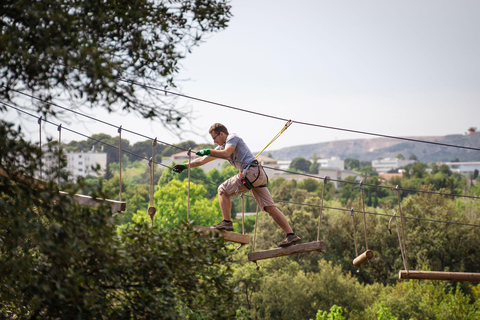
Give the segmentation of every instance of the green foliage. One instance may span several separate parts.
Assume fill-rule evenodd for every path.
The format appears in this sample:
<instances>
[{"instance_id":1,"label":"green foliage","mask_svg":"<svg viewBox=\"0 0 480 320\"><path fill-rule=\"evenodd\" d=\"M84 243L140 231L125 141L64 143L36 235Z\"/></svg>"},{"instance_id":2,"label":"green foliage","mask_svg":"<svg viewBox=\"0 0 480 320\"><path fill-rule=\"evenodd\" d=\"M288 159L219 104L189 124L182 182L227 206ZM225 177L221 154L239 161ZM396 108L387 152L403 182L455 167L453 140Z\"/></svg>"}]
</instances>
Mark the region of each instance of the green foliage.
<instances>
[{"instance_id":1,"label":"green foliage","mask_svg":"<svg viewBox=\"0 0 480 320\"><path fill-rule=\"evenodd\" d=\"M365 306L363 299L363 288L356 279L342 272L340 267L336 267L331 263L317 257L318 263L318 272L305 272L299 263L283 258L261 261L260 270L256 270L253 264L238 266L234 273L234 279L239 285L239 291L243 295L244 307L248 309L252 318L267 319L308 319L313 318L319 309L326 309L335 304L341 306L346 310L362 310Z\"/></svg>"},{"instance_id":2,"label":"green foliage","mask_svg":"<svg viewBox=\"0 0 480 320\"><path fill-rule=\"evenodd\" d=\"M311 164L309 169L309 173L314 174L318 174L318 170L320 166L320 164L318 162L319 157L318 157L316 153L313 154L313 155Z\"/></svg>"},{"instance_id":3,"label":"green foliage","mask_svg":"<svg viewBox=\"0 0 480 320\"><path fill-rule=\"evenodd\" d=\"M343 312L342 308L336 305L333 305L330 310L330 313L327 313L327 311L323 311L319 310L316 316L316 320L342 320L346 319L342 316Z\"/></svg>"},{"instance_id":4,"label":"green foliage","mask_svg":"<svg viewBox=\"0 0 480 320\"><path fill-rule=\"evenodd\" d=\"M365 317L370 318L379 317L376 319L434 319L438 320L457 319L477 319L480 315L480 305L478 300L474 304L470 303L470 297L462 293L458 286L454 289L448 288L448 284L441 282L411 280L409 281L399 282L394 286L385 287L372 305L365 310Z\"/></svg>"},{"instance_id":5,"label":"green foliage","mask_svg":"<svg viewBox=\"0 0 480 320\"><path fill-rule=\"evenodd\" d=\"M187 218L188 200L188 181L181 182L177 180L172 180L169 184L161 186L154 192L154 206L157 212L154 219L154 223L160 230L169 229L182 223L180 222ZM210 226L221 217L221 214L217 199L210 201L205 198L206 189L203 186L191 183L190 188L190 220L194 220L195 225ZM151 220L145 211L139 210L134 216L134 221L139 222L145 222Z\"/></svg>"},{"instance_id":6,"label":"green foliage","mask_svg":"<svg viewBox=\"0 0 480 320\"><path fill-rule=\"evenodd\" d=\"M310 167L312 163L308 160L307 159L300 157L296 157L298 158L293 159L291 163L289 168L292 169L302 172L307 173L311 172L310 171Z\"/></svg>"},{"instance_id":7,"label":"green foliage","mask_svg":"<svg viewBox=\"0 0 480 320\"><path fill-rule=\"evenodd\" d=\"M60 195L55 184L47 183L41 188L32 188L32 184L28 183L39 164L40 155L38 149L22 140L19 134L3 123L0 129L0 161L2 168L9 176L0 175L0 274L9 276L0 276L0 318L85 319L150 319L154 318L169 319L188 318L201 319L228 319L233 317L237 308L235 300L234 284L227 280L231 277L231 253L220 238L204 237L184 223L167 230L155 230L144 224L134 224L123 228L118 237L117 224L109 208L102 206L95 209L81 206L72 202L71 197ZM64 185L73 194L79 190L74 186ZM94 195L104 197L102 190L96 190ZM24 160L20 165L19 158Z\"/></svg>"},{"instance_id":8,"label":"green foliage","mask_svg":"<svg viewBox=\"0 0 480 320\"><path fill-rule=\"evenodd\" d=\"M10 89L23 89L50 102L55 97L69 98L85 105L100 106L108 110L135 111L145 117L160 119L163 125L177 128L185 113L174 109L167 97L154 89L174 86L173 76L179 71L178 62L208 34L226 28L230 17L230 6L226 1L188 0L180 2L134 1L84 1L76 2L59 0L54 1L2 1L0 5L2 34L7 36L1 37L0 73L2 98L10 101L16 98L21 102L21 96ZM55 116L55 112L48 103L41 101L36 104L39 112ZM141 87L132 82L121 80L126 79L142 79L142 83L149 86Z\"/></svg>"}]
</instances>

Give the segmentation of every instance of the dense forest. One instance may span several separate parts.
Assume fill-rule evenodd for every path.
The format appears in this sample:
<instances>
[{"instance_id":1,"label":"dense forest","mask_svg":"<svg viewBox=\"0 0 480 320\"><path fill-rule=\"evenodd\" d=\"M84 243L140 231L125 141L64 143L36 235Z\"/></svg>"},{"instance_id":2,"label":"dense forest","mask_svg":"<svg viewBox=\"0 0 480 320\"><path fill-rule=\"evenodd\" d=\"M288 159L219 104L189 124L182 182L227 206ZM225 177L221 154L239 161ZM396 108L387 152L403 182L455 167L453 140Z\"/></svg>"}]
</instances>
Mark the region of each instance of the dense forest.
<instances>
[{"instance_id":1,"label":"dense forest","mask_svg":"<svg viewBox=\"0 0 480 320\"><path fill-rule=\"evenodd\" d=\"M478 231L480 202L474 198L464 196L480 196L480 187L469 178L450 171L449 167L418 162L405 168L403 177L387 181L380 178L368 164L349 160L367 175L362 183L352 178L342 182L337 190L331 182L310 178L302 181L279 179L270 181L269 188L280 209L284 212L294 229L305 242L316 241L318 233L326 245L326 253L309 253L258 262L259 269L245 257L252 249L250 245L232 251L232 274L229 280L236 288L237 318L266 319L310 319L331 316L348 319L472 319L480 315L480 288L479 284L409 280L398 280L398 272L406 266L401 254L398 233L400 218L388 225L392 214L405 216L404 225L406 260L411 270L478 272L480 261L480 242ZM173 230L187 220L187 202L190 201L190 221L192 225L210 226L221 218L216 192L219 184L237 172L226 162L221 171L214 169L206 173L200 168L192 168L189 199L187 174L177 174L162 166L155 166L153 203L157 211L153 221L155 230ZM122 167L123 200L127 202L127 211L117 217L119 231L132 226L147 225L151 223L147 210L150 201L149 168L146 160L132 161L126 158ZM282 232L265 212L259 212L255 250L273 248L282 237ZM83 181L82 193L89 193L100 184L115 197L119 190L118 163L110 163L110 179L89 178ZM241 218L235 219L235 231L253 234L256 216L246 216L243 227ZM369 249L374 252L374 258L359 269L352 265L357 252L365 252L367 240ZM186 148L199 148L192 141L181 145L157 150L159 154L165 156ZM244 198L244 212L254 212L257 206L248 192ZM233 201L232 214L242 212L242 197L235 197ZM322 192L324 201L320 229L318 225ZM145 156L151 151L151 144L145 143ZM364 227L363 204L366 212Z\"/></svg>"}]
</instances>

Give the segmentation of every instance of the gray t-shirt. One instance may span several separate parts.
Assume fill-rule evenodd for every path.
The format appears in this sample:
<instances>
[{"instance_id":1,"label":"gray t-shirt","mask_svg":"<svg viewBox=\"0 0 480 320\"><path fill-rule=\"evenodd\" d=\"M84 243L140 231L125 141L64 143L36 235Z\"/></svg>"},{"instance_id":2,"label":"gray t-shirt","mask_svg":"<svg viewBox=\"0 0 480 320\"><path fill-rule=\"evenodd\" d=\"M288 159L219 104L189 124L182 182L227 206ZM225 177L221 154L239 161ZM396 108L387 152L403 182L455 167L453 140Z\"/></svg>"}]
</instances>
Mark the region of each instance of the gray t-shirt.
<instances>
[{"instance_id":1,"label":"gray t-shirt","mask_svg":"<svg viewBox=\"0 0 480 320\"><path fill-rule=\"evenodd\" d=\"M234 133L228 135L225 145L220 145L215 148L217 150L224 150L226 147L226 145L230 145L235 146L235 150L231 156L228 160L237 170L242 171L247 165L255 160L255 158L250 150L243 140L243 139Z\"/></svg>"}]
</instances>

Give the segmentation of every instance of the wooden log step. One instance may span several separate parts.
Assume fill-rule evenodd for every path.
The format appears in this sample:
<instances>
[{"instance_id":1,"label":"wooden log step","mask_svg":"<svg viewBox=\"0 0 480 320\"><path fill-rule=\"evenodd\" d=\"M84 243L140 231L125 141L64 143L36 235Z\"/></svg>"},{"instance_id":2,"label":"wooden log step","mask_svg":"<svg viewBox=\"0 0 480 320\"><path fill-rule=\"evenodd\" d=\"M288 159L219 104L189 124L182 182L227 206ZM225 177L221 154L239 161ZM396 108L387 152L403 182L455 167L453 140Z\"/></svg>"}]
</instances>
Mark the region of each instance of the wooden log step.
<instances>
[{"instance_id":1,"label":"wooden log step","mask_svg":"<svg viewBox=\"0 0 480 320\"><path fill-rule=\"evenodd\" d=\"M373 258L373 251L369 250L366 251L357 257L353 260L353 265L359 268L360 268L362 264L368 261Z\"/></svg>"},{"instance_id":2,"label":"wooden log step","mask_svg":"<svg viewBox=\"0 0 480 320\"><path fill-rule=\"evenodd\" d=\"M280 247L272 249L255 252L248 253L248 261L256 261L264 259L274 258L278 257L310 252L316 251L321 252L325 252L325 243L322 241L316 241L312 242L293 245L288 247L283 247L285 248Z\"/></svg>"},{"instance_id":3,"label":"wooden log step","mask_svg":"<svg viewBox=\"0 0 480 320\"><path fill-rule=\"evenodd\" d=\"M249 244L249 236L245 234L242 234L220 230L212 228L200 226L194 227L199 231L206 233L217 233L222 235L226 241L228 241L243 244Z\"/></svg>"},{"instance_id":4,"label":"wooden log step","mask_svg":"<svg viewBox=\"0 0 480 320\"><path fill-rule=\"evenodd\" d=\"M73 201L81 205L87 206L95 208L103 204L111 207L112 211L122 212L126 210L126 202L116 201L117 200L103 199L99 198L95 199L90 196L75 194L73 197ZM0 167L0 175L10 178L17 182L25 184L35 189L45 190L47 182L36 179L23 176L25 175L8 172L4 169ZM65 196L69 196L69 192L59 191L60 195Z\"/></svg>"},{"instance_id":5,"label":"wooden log step","mask_svg":"<svg viewBox=\"0 0 480 320\"><path fill-rule=\"evenodd\" d=\"M467 281L480 282L480 273L455 272L426 271L408 270L408 274L406 270L399 270L399 279L418 279L433 280L456 281Z\"/></svg>"}]
</instances>

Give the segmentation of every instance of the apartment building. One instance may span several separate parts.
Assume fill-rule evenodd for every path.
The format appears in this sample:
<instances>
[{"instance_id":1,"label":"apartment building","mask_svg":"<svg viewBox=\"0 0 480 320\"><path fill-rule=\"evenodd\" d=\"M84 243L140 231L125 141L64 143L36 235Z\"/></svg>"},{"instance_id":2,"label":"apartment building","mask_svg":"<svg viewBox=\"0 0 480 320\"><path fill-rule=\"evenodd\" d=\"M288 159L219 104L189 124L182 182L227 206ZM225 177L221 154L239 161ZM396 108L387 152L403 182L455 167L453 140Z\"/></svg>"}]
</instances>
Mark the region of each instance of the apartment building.
<instances>
[{"instance_id":1,"label":"apartment building","mask_svg":"<svg viewBox=\"0 0 480 320\"><path fill-rule=\"evenodd\" d=\"M107 167L107 153L91 151L87 152L68 152L64 154L67 164L65 169L70 173L70 179L75 180L79 177L94 176L99 177L105 175ZM43 165L42 170L44 174L59 166L59 159L50 152L45 152L43 158L42 157ZM93 170L99 165L99 171Z\"/></svg>"},{"instance_id":2,"label":"apartment building","mask_svg":"<svg viewBox=\"0 0 480 320\"><path fill-rule=\"evenodd\" d=\"M384 158L386 159L381 159L373 160L372 162L372 166L376 171L379 175L385 173L386 173L392 170L402 168L410 164L413 164L417 161L413 160L404 160L396 158Z\"/></svg>"}]
</instances>

